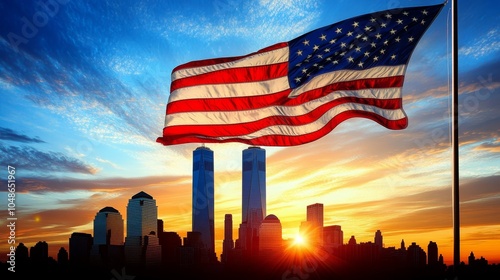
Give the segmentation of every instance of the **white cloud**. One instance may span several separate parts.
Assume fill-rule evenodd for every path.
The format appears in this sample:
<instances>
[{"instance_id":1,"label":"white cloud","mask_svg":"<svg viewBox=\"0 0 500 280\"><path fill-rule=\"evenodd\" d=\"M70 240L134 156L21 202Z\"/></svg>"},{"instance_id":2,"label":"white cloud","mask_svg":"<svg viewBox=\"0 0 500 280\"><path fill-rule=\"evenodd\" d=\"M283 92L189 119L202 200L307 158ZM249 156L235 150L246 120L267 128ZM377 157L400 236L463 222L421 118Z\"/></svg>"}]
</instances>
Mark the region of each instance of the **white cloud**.
<instances>
[{"instance_id":1,"label":"white cloud","mask_svg":"<svg viewBox=\"0 0 500 280\"><path fill-rule=\"evenodd\" d=\"M499 35L500 37L499 30L495 28L488 31L486 35L480 37L480 39L476 41L472 45L463 47L459 49L459 55L470 56L477 58L485 56L489 54L500 50L500 42L498 39Z\"/></svg>"}]
</instances>

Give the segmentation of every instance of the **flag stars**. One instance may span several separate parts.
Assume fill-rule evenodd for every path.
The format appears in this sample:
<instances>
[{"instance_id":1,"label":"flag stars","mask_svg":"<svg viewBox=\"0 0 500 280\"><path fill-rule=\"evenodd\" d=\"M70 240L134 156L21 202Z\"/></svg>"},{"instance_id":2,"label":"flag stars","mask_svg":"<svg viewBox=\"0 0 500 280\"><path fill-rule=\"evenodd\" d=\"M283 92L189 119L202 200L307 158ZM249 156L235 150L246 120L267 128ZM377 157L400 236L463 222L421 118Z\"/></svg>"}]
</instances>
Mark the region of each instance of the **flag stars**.
<instances>
[{"instance_id":1,"label":"flag stars","mask_svg":"<svg viewBox=\"0 0 500 280\"><path fill-rule=\"evenodd\" d=\"M372 48L376 48L376 43L374 42L372 42L371 45Z\"/></svg>"},{"instance_id":2,"label":"flag stars","mask_svg":"<svg viewBox=\"0 0 500 280\"><path fill-rule=\"evenodd\" d=\"M388 13L384 16L388 19L391 19L392 17L393 16L389 13Z\"/></svg>"},{"instance_id":3,"label":"flag stars","mask_svg":"<svg viewBox=\"0 0 500 280\"><path fill-rule=\"evenodd\" d=\"M388 39L387 41L386 39L383 44L386 45L390 44L389 43Z\"/></svg>"},{"instance_id":4,"label":"flag stars","mask_svg":"<svg viewBox=\"0 0 500 280\"><path fill-rule=\"evenodd\" d=\"M353 61L354 63L354 58L350 56L346 59L348 59L348 61L352 63Z\"/></svg>"},{"instance_id":5,"label":"flag stars","mask_svg":"<svg viewBox=\"0 0 500 280\"><path fill-rule=\"evenodd\" d=\"M327 53L331 51L331 49L329 48L325 48L324 52Z\"/></svg>"},{"instance_id":6,"label":"flag stars","mask_svg":"<svg viewBox=\"0 0 500 280\"><path fill-rule=\"evenodd\" d=\"M371 31L371 26L365 26L364 30L367 31Z\"/></svg>"},{"instance_id":7,"label":"flag stars","mask_svg":"<svg viewBox=\"0 0 500 280\"><path fill-rule=\"evenodd\" d=\"M418 18L414 17L413 16L412 21L417 22L418 20Z\"/></svg>"},{"instance_id":8,"label":"flag stars","mask_svg":"<svg viewBox=\"0 0 500 280\"><path fill-rule=\"evenodd\" d=\"M368 37L366 36L365 36L361 39L364 41L368 41Z\"/></svg>"},{"instance_id":9,"label":"flag stars","mask_svg":"<svg viewBox=\"0 0 500 280\"><path fill-rule=\"evenodd\" d=\"M300 83L301 79L300 77L296 77L295 80L296 83Z\"/></svg>"},{"instance_id":10,"label":"flag stars","mask_svg":"<svg viewBox=\"0 0 500 280\"><path fill-rule=\"evenodd\" d=\"M399 37L395 38L396 43L397 42L400 42L401 38L400 40L400 37Z\"/></svg>"},{"instance_id":11,"label":"flag stars","mask_svg":"<svg viewBox=\"0 0 500 280\"><path fill-rule=\"evenodd\" d=\"M408 16L410 14L406 11L405 11L402 13L406 16Z\"/></svg>"},{"instance_id":12,"label":"flag stars","mask_svg":"<svg viewBox=\"0 0 500 280\"><path fill-rule=\"evenodd\" d=\"M330 44L332 44L336 43L337 40L336 39L332 39L331 41L330 39Z\"/></svg>"},{"instance_id":13,"label":"flag stars","mask_svg":"<svg viewBox=\"0 0 500 280\"><path fill-rule=\"evenodd\" d=\"M385 49L381 49L380 52L381 54L385 54Z\"/></svg>"},{"instance_id":14,"label":"flag stars","mask_svg":"<svg viewBox=\"0 0 500 280\"><path fill-rule=\"evenodd\" d=\"M427 15L429 13L424 9L422 12L423 15Z\"/></svg>"},{"instance_id":15,"label":"flag stars","mask_svg":"<svg viewBox=\"0 0 500 280\"><path fill-rule=\"evenodd\" d=\"M376 39L381 39L382 37L383 36L379 33L375 35Z\"/></svg>"},{"instance_id":16,"label":"flag stars","mask_svg":"<svg viewBox=\"0 0 500 280\"><path fill-rule=\"evenodd\" d=\"M297 53L298 56L302 56L303 52L302 50L298 50Z\"/></svg>"},{"instance_id":17,"label":"flag stars","mask_svg":"<svg viewBox=\"0 0 500 280\"><path fill-rule=\"evenodd\" d=\"M398 19L397 22L399 24L403 24L403 20L402 19Z\"/></svg>"},{"instance_id":18,"label":"flag stars","mask_svg":"<svg viewBox=\"0 0 500 280\"><path fill-rule=\"evenodd\" d=\"M359 26L359 22L356 22L356 21L351 25L355 28Z\"/></svg>"},{"instance_id":19,"label":"flag stars","mask_svg":"<svg viewBox=\"0 0 500 280\"><path fill-rule=\"evenodd\" d=\"M319 54L318 53L317 58L322 59L323 57L323 55Z\"/></svg>"},{"instance_id":20,"label":"flag stars","mask_svg":"<svg viewBox=\"0 0 500 280\"><path fill-rule=\"evenodd\" d=\"M359 62L358 65L360 68L363 68L363 62Z\"/></svg>"},{"instance_id":21,"label":"flag stars","mask_svg":"<svg viewBox=\"0 0 500 280\"><path fill-rule=\"evenodd\" d=\"M373 59L374 61L378 61L379 59L379 57L378 56L374 56Z\"/></svg>"},{"instance_id":22,"label":"flag stars","mask_svg":"<svg viewBox=\"0 0 500 280\"><path fill-rule=\"evenodd\" d=\"M376 19L372 17L370 20L373 24L374 23L376 22Z\"/></svg>"},{"instance_id":23,"label":"flag stars","mask_svg":"<svg viewBox=\"0 0 500 280\"><path fill-rule=\"evenodd\" d=\"M347 46L345 42L342 42L341 44L341 48L345 48Z\"/></svg>"},{"instance_id":24,"label":"flag stars","mask_svg":"<svg viewBox=\"0 0 500 280\"><path fill-rule=\"evenodd\" d=\"M320 41L325 41L326 39L326 35L322 34L319 38L322 40Z\"/></svg>"},{"instance_id":25,"label":"flag stars","mask_svg":"<svg viewBox=\"0 0 500 280\"><path fill-rule=\"evenodd\" d=\"M425 20L422 19L421 22L422 25L425 25Z\"/></svg>"},{"instance_id":26,"label":"flag stars","mask_svg":"<svg viewBox=\"0 0 500 280\"><path fill-rule=\"evenodd\" d=\"M338 60L334 60L332 63L336 65L337 64L339 63Z\"/></svg>"},{"instance_id":27,"label":"flag stars","mask_svg":"<svg viewBox=\"0 0 500 280\"><path fill-rule=\"evenodd\" d=\"M387 24L385 23L381 23L380 27L381 26L383 28L387 27Z\"/></svg>"},{"instance_id":28,"label":"flag stars","mask_svg":"<svg viewBox=\"0 0 500 280\"><path fill-rule=\"evenodd\" d=\"M394 55L391 55L391 60L395 60L396 58L396 54L392 54Z\"/></svg>"},{"instance_id":29,"label":"flag stars","mask_svg":"<svg viewBox=\"0 0 500 280\"><path fill-rule=\"evenodd\" d=\"M369 57L370 55L370 54L367 50L364 54L365 57Z\"/></svg>"},{"instance_id":30,"label":"flag stars","mask_svg":"<svg viewBox=\"0 0 500 280\"><path fill-rule=\"evenodd\" d=\"M393 35L397 32L395 31L397 30L391 29L390 33Z\"/></svg>"},{"instance_id":31,"label":"flag stars","mask_svg":"<svg viewBox=\"0 0 500 280\"><path fill-rule=\"evenodd\" d=\"M314 45L313 50L313 51L317 51L319 48L319 46L318 45Z\"/></svg>"},{"instance_id":32,"label":"flag stars","mask_svg":"<svg viewBox=\"0 0 500 280\"><path fill-rule=\"evenodd\" d=\"M342 32L342 28L337 28L335 32L338 34L341 34Z\"/></svg>"},{"instance_id":33,"label":"flag stars","mask_svg":"<svg viewBox=\"0 0 500 280\"><path fill-rule=\"evenodd\" d=\"M308 40L304 40L303 42L304 46L309 46L309 42L311 41Z\"/></svg>"},{"instance_id":34,"label":"flag stars","mask_svg":"<svg viewBox=\"0 0 500 280\"><path fill-rule=\"evenodd\" d=\"M351 32L350 30L347 34L347 36L352 36L353 34L352 30Z\"/></svg>"},{"instance_id":35,"label":"flag stars","mask_svg":"<svg viewBox=\"0 0 500 280\"><path fill-rule=\"evenodd\" d=\"M361 50L361 46L360 48L359 46L355 48L356 53L357 52L360 52Z\"/></svg>"},{"instance_id":36,"label":"flag stars","mask_svg":"<svg viewBox=\"0 0 500 280\"><path fill-rule=\"evenodd\" d=\"M409 37L408 40L409 42L413 42L414 40L414 38L413 37Z\"/></svg>"}]
</instances>

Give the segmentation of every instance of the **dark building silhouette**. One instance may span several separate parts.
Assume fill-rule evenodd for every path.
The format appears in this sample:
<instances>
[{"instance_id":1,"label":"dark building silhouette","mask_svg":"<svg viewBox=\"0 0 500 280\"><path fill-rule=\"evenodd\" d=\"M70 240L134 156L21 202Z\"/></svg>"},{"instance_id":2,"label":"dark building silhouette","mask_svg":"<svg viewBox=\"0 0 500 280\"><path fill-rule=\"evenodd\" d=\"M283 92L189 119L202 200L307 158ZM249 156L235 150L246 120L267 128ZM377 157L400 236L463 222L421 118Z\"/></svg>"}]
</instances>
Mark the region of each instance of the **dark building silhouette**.
<instances>
[{"instance_id":1,"label":"dark building silhouette","mask_svg":"<svg viewBox=\"0 0 500 280\"><path fill-rule=\"evenodd\" d=\"M266 254L279 253L282 251L283 247L282 230L282 226L280 221L274 214L270 214L263 220L259 228L259 257L265 256Z\"/></svg>"},{"instance_id":2,"label":"dark building silhouette","mask_svg":"<svg viewBox=\"0 0 500 280\"><path fill-rule=\"evenodd\" d=\"M88 267L90 260L90 253L93 242L93 238L91 234L78 232L71 233L69 240L69 261L71 266L76 267Z\"/></svg>"},{"instance_id":3,"label":"dark building silhouette","mask_svg":"<svg viewBox=\"0 0 500 280\"><path fill-rule=\"evenodd\" d=\"M162 263L166 268L172 269L178 267L180 262L180 249L182 245L182 240L180 236L175 232L164 232L164 226L163 222L160 218L158 221L158 233L159 241L161 246L162 254Z\"/></svg>"},{"instance_id":4,"label":"dark building silhouette","mask_svg":"<svg viewBox=\"0 0 500 280\"><path fill-rule=\"evenodd\" d=\"M69 255L67 251L64 247L61 247L58 252L57 257L57 262L62 266L67 266L69 263Z\"/></svg>"},{"instance_id":5,"label":"dark building silhouette","mask_svg":"<svg viewBox=\"0 0 500 280\"><path fill-rule=\"evenodd\" d=\"M380 248L384 247L383 246L383 238L382 234L380 230L378 230L375 232L374 241L375 245Z\"/></svg>"},{"instance_id":6,"label":"dark building silhouette","mask_svg":"<svg viewBox=\"0 0 500 280\"><path fill-rule=\"evenodd\" d=\"M408 264L410 268L423 269L426 265L426 261L427 257L425 251L418 245L414 242L411 242L413 243L408 247L407 252L407 256Z\"/></svg>"},{"instance_id":7,"label":"dark building silhouette","mask_svg":"<svg viewBox=\"0 0 500 280\"><path fill-rule=\"evenodd\" d=\"M221 260L223 263L227 263L229 255L230 255L234 248L233 231L233 225L232 214L225 214L224 225L224 237L222 249Z\"/></svg>"},{"instance_id":8,"label":"dark building silhouette","mask_svg":"<svg viewBox=\"0 0 500 280\"><path fill-rule=\"evenodd\" d=\"M333 225L329 226L325 226L323 229L323 245L328 251L332 252L337 249L343 245L343 232L340 225Z\"/></svg>"},{"instance_id":9,"label":"dark building silhouette","mask_svg":"<svg viewBox=\"0 0 500 280\"><path fill-rule=\"evenodd\" d=\"M430 241L427 249L428 260L427 264L430 266L436 266L438 263L438 247L436 242Z\"/></svg>"},{"instance_id":10,"label":"dark building silhouette","mask_svg":"<svg viewBox=\"0 0 500 280\"><path fill-rule=\"evenodd\" d=\"M30 248L30 256L31 264L34 266L42 267L47 265L49 256L48 255L48 244L44 241L38 241L35 245Z\"/></svg>"}]
</instances>

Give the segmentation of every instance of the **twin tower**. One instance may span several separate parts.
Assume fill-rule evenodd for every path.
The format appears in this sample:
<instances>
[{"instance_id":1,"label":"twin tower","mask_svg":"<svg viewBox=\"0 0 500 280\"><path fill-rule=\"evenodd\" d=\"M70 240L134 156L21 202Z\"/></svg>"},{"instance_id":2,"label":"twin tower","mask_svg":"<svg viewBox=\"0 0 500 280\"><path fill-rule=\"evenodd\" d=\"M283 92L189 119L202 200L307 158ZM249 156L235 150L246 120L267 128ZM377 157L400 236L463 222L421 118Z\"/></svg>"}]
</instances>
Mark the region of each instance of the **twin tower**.
<instances>
[{"instance_id":1,"label":"twin tower","mask_svg":"<svg viewBox=\"0 0 500 280\"><path fill-rule=\"evenodd\" d=\"M253 252L258 249L257 238L259 228L266 215L266 155L265 150L259 147L252 146L242 151L242 220L239 231L239 244L243 250ZM214 160L213 151L205 146L197 147L193 152L193 174L192 181L193 185L192 198L192 231L201 233L201 238L204 246L211 255L215 257L214 213Z\"/></svg>"}]
</instances>

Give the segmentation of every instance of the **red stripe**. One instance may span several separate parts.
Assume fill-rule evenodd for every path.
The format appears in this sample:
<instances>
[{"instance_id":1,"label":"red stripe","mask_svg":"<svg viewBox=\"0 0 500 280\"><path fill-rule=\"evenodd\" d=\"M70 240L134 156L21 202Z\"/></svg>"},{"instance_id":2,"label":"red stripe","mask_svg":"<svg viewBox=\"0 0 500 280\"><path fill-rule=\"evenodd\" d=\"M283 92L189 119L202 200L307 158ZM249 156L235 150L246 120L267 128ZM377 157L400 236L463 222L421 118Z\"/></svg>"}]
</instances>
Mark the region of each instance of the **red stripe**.
<instances>
[{"instance_id":1,"label":"red stripe","mask_svg":"<svg viewBox=\"0 0 500 280\"><path fill-rule=\"evenodd\" d=\"M377 114L364 111L346 111L333 118L322 128L314 132L302 135L293 136L275 135L267 135L252 139L243 139L236 137L223 140L219 140L211 138L206 138L201 135L191 134L184 134L172 136L165 136L165 127L163 137L157 138L156 142L166 145L172 145L188 143L214 143L239 142L250 145L271 146L291 146L305 144L316 140L324 136L333 130L340 123L348 119L358 117L370 119L382 125L387 128L395 130L403 129L407 127L408 122L407 118L396 120L389 120L384 118Z\"/></svg>"},{"instance_id":2,"label":"red stripe","mask_svg":"<svg viewBox=\"0 0 500 280\"><path fill-rule=\"evenodd\" d=\"M402 87L404 76L396 76L392 77L367 79L337 83L303 93L295 98L287 98L292 90L288 90L272 94L256 96L242 97L231 97L203 99L193 99L174 101L167 104L166 114L172 114L176 113L198 111L198 112L248 110L272 106L295 106L327 95L334 91L347 90L358 90L372 88L387 88ZM394 110L387 105L381 105L381 107Z\"/></svg>"},{"instance_id":3,"label":"red stripe","mask_svg":"<svg viewBox=\"0 0 500 280\"><path fill-rule=\"evenodd\" d=\"M285 62L277 64L267 65L248 67L234 68L225 69L179 79L176 80L171 83L170 93L180 88L208 84L222 84L231 83L254 82L263 81L282 77L287 75L288 71L288 62Z\"/></svg>"},{"instance_id":4,"label":"red stripe","mask_svg":"<svg viewBox=\"0 0 500 280\"><path fill-rule=\"evenodd\" d=\"M220 137L231 136L246 135L272 125L286 125L297 126L311 123L317 120L329 110L341 104L346 103L346 101L342 99L338 99L321 105L306 114L292 117L279 115L267 117L250 122L233 124L212 124L186 125L168 126L164 128L163 135L181 135L187 132L195 134L199 134L205 136L213 137L222 136ZM389 107L394 107L398 104L401 105L401 99L393 99L391 100L387 100L387 104L393 102ZM369 104L375 99L368 99L366 100L360 100L365 104Z\"/></svg>"},{"instance_id":5,"label":"red stripe","mask_svg":"<svg viewBox=\"0 0 500 280\"><path fill-rule=\"evenodd\" d=\"M256 54L270 51L282 48L288 46L288 43L284 42L285 43L278 43L274 45L264 48L256 52L247 55L241 56L230 57L210 59L194 61L189 62L178 66L173 69L172 72L173 73L179 70L191 68L201 67L223 63L226 63L236 61Z\"/></svg>"}]
</instances>

